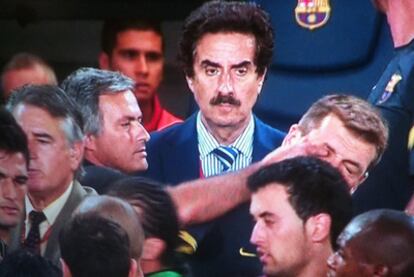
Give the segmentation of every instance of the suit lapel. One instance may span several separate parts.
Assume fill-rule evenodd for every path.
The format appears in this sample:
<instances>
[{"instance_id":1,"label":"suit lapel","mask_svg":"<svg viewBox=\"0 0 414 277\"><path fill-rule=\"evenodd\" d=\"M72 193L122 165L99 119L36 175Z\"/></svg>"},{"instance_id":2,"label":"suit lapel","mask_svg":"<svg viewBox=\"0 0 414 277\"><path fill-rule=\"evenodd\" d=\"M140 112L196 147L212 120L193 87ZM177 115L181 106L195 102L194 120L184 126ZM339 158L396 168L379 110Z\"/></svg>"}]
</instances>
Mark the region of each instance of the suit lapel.
<instances>
[{"instance_id":1,"label":"suit lapel","mask_svg":"<svg viewBox=\"0 0 414 277\"><path fill-rule=\"evenodd\" d=\"M164 167L167 173L171 178L167 178L174 184L180 183L184 181L196 179L200 177L200 164L196 126L196 114L194 114L184 123L176 133L172 134L167 139L169 143L168 144L167 153L162 154L165 156Z\"/></svg>"},{"instance_id":2,"label":"suit lapel","mask_svg":"<svg viewBox=\"0 0 414 277\"><path fill-rule=\"evenodd\" d=\"M256 162L259 161L272 151L281 145L285 134L277 130L272 128L264 123L260 120L254 116L255 124L255 130L254 134L253 147L252 162Z\"/></svg>"},{"instance_id":3,"label":"suit lapel","mask_svg":"<svg viewBox=\"0 0 414 277\"><path fill-rule=\"evenodd\" d=\"M67 201L60 212L55 221L52 227L50 235L48 239L47 244L44 255L44 257L49 259L56 264L59 263L60 252L59 245L59 233L60 231L71 216L73 212L79 204L87 194L80 184L75 180L73 184L72 190Z\"/></svg>"}]
</instances>

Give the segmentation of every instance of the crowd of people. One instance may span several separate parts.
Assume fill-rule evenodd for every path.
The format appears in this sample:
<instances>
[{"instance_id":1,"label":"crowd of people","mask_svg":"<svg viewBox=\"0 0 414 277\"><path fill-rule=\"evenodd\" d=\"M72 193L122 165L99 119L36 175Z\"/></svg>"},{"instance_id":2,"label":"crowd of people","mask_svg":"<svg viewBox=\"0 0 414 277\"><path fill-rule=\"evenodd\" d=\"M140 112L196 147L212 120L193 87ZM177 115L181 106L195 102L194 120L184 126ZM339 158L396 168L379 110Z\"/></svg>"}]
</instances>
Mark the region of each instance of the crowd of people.
<instances>
[{"instance_id":1,"label":"crowd of people","mask_svg":"<svg viewBox=\"0 0 414 277\"><path fill-rule=\"evenodd\" d=\"M375 0L377 8L386 14L398 52L366 100L351 95L331 94L317 100L287 134L262 122L252 111L266 79L274 48L273 28L268 14L254 3L215 1L207 2L192 12L184 22L178 56L188 85L200 109L184 121L176 117L161 106L157 93L162 78L164 62L164 43L159 22L148 20L109 20L103 26L99 68L79 68L58 84L50 66L38 57L25 53L13 57L3 70L2 83L7 102L0 112L0 276L137 276L165 277L194 276L299 276L414 276L414 209L413 188L409 178L407 141L414 114L414 3L410 0Z\"/></svg>"}]
</instances>

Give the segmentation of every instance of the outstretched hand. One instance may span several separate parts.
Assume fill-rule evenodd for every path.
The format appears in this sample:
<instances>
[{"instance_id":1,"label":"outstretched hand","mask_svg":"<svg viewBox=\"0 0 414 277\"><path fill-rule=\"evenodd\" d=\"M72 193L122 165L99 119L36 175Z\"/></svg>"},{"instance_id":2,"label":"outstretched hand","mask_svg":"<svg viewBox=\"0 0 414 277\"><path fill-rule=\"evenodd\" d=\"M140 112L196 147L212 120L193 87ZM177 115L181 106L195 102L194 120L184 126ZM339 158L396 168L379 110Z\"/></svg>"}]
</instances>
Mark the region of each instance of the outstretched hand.
<instances>
[{"instance_id":1,"label":"outstretched hand","mask_svg":"<svg viewBox=\"0 0 414 277\"><path fill-rule=\"evenodd\" d=\"M310 142L305 135L298 143L287 145L283 145L279 147L267 155L261 162L262 166L281 161L285 159L292 158L298 156L309 156L324 157L329 155L329 151L324 144L318 144Z\"/></svg>"}]
</instances>

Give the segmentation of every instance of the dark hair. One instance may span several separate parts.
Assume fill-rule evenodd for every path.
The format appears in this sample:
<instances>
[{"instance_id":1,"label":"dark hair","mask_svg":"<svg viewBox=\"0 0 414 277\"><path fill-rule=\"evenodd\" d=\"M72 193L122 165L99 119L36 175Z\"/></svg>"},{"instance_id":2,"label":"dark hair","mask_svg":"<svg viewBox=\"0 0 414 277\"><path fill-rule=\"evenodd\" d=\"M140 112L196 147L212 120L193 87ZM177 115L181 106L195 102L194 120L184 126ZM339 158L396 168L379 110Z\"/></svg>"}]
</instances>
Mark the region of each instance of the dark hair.
<instances>
[{"instance_id":1,"label":"dark hair","mask_svg":"<svg viewBox=\"0 0 414 277\"><path fill-rule=\"evenodd\" d=\"M131 257L139 263L139 259L141 258L143 249L144 239L144 231L141 223L138 217L136 217L136 213L133 207L126 201L122 199L105 195L91 195L82 201L74 212L75 215L82 214L80 215L94 214L112 220L121 226L127 233L131 245L130 248Z\"/></svg>"},{"instance_id":2,"label":"dark hair","mask_svg":"<svg viewBox=\"0 0 414 277\"><path fill-rule=\"evenodd\" d=\"M125 230L121 228L119 224L96 214L87 214L83 215L76 215L65 225L60 234L59 241L62 258L68 266L73 277L80 277L99 276L112 277L128 276L131 261L130 250L130 244L128 236Z\"/></svg>"},{"instance_id":3,"label":"dark hair","mask_svg":"<svg viewBox=\"0 0 414 277\"><path fill-rule=\"evenodd\" d=\"M166 249L161 257L161 261L164 266L174 267L178 266L179 260L176 251L178 244L179 225L177 213L172 198L165 190L160 183L141 177L128 177L118 181L109 189L108 194L114 196L122 198L134 206L138 207L141 212L138 215L142 224L146 238L151 237L155 237L163 240L166 244Z\"/></svg>"},{"instance_id":4,"label":"dark hair","mask_svg":"<svg viewBox=\"0 0 414 277\"><path fill-rule=\"evenodd\" d=\"M364 263L382 265L389 267L394 276L414 276L414 217L408 215L401 211L385 209L378 209L369 211L355 217L345 229L345 237L348 242L355 241L351 244L345 243L358 253L358 261Z\"/></svg>"},{"instance_id":5,"label":"dark hair","mask_svg":"<svg viewBox=\"0 0 414 277\"><path fill-rule=\"evenodd\" d=\"M117 94L125 91L134 89L134 81L120 73L111 71L92 68L80 68L68 76L61 84L62 89L75 101L82 115L85 124L84 133L96 135L101 131L102 121L103 120L102 115L99 109L99 95Z\"/></svg>"},{"instance_id":6,"label":"dark hair","mask_svg":"<svg viewBox=\"0 0 414 277\"><path fill-rule=\"evenodd\" d=\"M193 77L194 73L193 67L195 50L198 42L206 33L218 33L222 32L227 33L233 32L254 35L256 46L254 61L259 75L263 75L271 61L273 50L273 31L268 14L254 3L216 1L212 1L204 4L189 15L186 20L183 26L182 35L179 45L178 59L182 66L185 74L189 77Z\"/></svg>"},{"instance_id":7,"label":"dark hair","mask_svg":"<svg viewBox=\"0 0 414 277\"><path fill-rule=\"evenodd\" d=\"M101 34L101 48L107 55L111 56L112 52L115 47L117 41L117 37L118 33L132 29L142 31L152 31L156 33L161 37L162 43L162 48L164 51L164 40L161 28L161 22L155 19L143 18L139 19L115 19L107 20L104 22Z\"/></svg>"},{"instance_id":8,"label":"dark hair","mask_svg":"<svg viewBox=\"0 0 414 277\"><path fill-rule=\"evenodd\" d=\"M334 94L325 96L314 103L302 117L299 122L299 126L303 134L306 135L312 130L319 127L324 118L331 114L336 116L341 120L345 127L359 138L376 147L376 156L369 166L367 170L369 170L379 162L387 144L388 136L388 128L380 113L376 108L366 101L355 96L349 95Z\"/></svg>"},{"instance_id":9,"label":"dark hair","mask_svg":"<svg viewBox=\"0 0 414 277\"><path fill-rule=\"evenodd\" d=\"M0 107L0 150L9 153L20 153L25 157L27 168L29 164L30 158L28 147L27 137L22 129L18 124L11 113L4 108Z\"/></svg>"},{"instance_id":10,"label":"dark hair","mask_svg":"<svg viewBox=\"0 0 414 277\"><path fill-rule=\"evenodd\" d=\"M58 277L62 276L62 272L58 267L48 260L37 254L31 252L26 249L20 249L15 251L8 254L0 263L0 277Z\"/></svg>"},{"instance_id":11,"label":"dark hair","mask_svg":"<svg viewBox=\"0 0 414 277\"><path fill-rule=\"evenodd\" d=\"M339 234L348 223L352 217L352 199L345 181L339 171L326 162L313 157L300 156L291 159L287 159L277 163L269 165L260 169L248 178L248 189L255 194L259 189L275 183L285 187L289 196L288 200L298 216L304 223L311 217L320 213L327 213L331 218L331 229L330 233L331 243L334 248L336 247L336 240Z\"/></svg>"}]
</instances>

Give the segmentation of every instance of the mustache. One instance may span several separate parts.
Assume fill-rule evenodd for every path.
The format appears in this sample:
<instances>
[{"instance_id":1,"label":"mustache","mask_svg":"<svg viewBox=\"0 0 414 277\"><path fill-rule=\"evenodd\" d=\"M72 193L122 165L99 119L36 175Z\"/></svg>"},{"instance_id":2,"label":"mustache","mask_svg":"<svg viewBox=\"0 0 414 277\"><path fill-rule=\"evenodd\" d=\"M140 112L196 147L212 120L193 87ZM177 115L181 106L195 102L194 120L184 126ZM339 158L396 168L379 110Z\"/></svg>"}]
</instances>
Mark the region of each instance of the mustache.
<instances>
[{"instance_id":1,"label":"mustache","mask_svg":"<svg viewBox=\"0 0 414 277\"><path fill-rule=\"evenodd\" d=\"M217 95L217 96L212 98L210 101L210 105L228 104L236 106L240 106L241 104L240 100L239 100L235 98L231 95Z\"/></svg>"}]
</instances>

